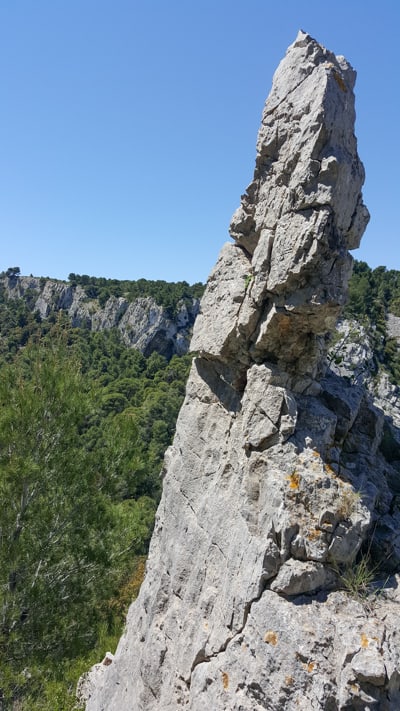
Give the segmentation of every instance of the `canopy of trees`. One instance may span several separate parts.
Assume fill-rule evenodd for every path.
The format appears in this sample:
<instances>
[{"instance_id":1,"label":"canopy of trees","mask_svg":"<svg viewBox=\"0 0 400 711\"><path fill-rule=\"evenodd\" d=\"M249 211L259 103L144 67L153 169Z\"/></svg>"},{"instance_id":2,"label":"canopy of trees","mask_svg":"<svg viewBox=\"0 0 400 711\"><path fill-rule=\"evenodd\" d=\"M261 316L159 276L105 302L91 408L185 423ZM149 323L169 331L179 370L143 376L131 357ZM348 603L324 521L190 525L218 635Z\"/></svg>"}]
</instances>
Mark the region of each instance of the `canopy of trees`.
<instances>
[{"instance_id":1,"label":"canopy of trees","mask_svg":"<svg viewBox=\"0 0 400 711\"><path fill-rule=\"evenodd\" d=\"M122 344L118 330L94 333L71 327L68 317L61 312L43 321L23 301L4 298L0 298L0 492L2 503L0 514L0 709L17 709L24 711L66 711L75 707L74 689L78 676L113 646L120 633L126 608L138 587L160 493L160 473L163 453L171 441L183 395L191 357L173 357L170 362L155 352L148 358Z\"/></svg>"},{"instance_id":2,"label":"canopy of trees","mask_svg":"<svg viewBox=\"0 0 400 711\"><path fill-rule=\"evenodd\" d=\"M400 384L400 358L399 349L395 340L388 337L386 329L386 316L388 312L400 317L400 271L394 270L387 270L384 266L380 266L373 270L363 261L355 261L353 273L349 286L349 299L344 311L344 317L354 318L365 323L368 327L373 342L377 366L384 365L389 372L393 383Z\"/></svg>"},{"instance_id":3,"label":"canopy of trees","mask_svg":"<svg viewBox=\"0 0 400 711\"><path fill-rule=\"evenodd\" d=\"M152 280L140 279L135 281L110 279L70 273L68 279L72 285L79 285L83 287L88 297L92 299L97 299L102 307L110 296L123 297L130 301L139 297L152 296L158 304L168 309L172 314L175 310L178 300L190 301L194 298L200 298L204 290L204 286L201 282L190 286L186 281L172 283L161 280Z\"/></svg>"}]
</instances>

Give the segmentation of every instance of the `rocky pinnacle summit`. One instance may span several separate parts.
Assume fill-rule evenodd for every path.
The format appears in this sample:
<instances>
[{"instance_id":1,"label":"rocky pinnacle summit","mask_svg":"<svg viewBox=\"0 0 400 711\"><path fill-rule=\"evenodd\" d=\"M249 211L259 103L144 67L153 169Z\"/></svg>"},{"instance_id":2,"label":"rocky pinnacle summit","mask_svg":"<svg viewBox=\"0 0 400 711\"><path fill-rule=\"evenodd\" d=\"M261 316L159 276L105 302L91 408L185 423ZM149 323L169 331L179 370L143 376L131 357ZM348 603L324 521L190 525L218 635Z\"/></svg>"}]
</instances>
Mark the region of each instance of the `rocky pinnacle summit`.
<instances>
[{"instance_id":1,"label":"rocky pinnacle summit","mask_svg":"<svg viewBox=\"0 0 400 711\"><path fill-rule=\"evenodd\" d=\"M300 32L276 71L259 130L255 174L231 222L232 242L225 245L209 278L192 339L194 359L172 446L166 452L163 470L163 492L151 542L146 575L139 596L129 610L126 627L112 663L97 665L80 683L81 698L87 698L87 711L218 711L379 709L400 709L400 648L396 633L400 595L396 592L400 559L399 470L381 445L388 431L395 440L398 433L363 387L329 369L326 358L327 345L345 299L352 261L348 250L357 247L369 217L360 195L364 177L354 134L354 71L343 57L332 54L304 32ZM345 571L355 569L365 550L375 570L384 569L385 593L367 605L358 592L351 594L343 583Z\"/></svg>"}]
</instances>

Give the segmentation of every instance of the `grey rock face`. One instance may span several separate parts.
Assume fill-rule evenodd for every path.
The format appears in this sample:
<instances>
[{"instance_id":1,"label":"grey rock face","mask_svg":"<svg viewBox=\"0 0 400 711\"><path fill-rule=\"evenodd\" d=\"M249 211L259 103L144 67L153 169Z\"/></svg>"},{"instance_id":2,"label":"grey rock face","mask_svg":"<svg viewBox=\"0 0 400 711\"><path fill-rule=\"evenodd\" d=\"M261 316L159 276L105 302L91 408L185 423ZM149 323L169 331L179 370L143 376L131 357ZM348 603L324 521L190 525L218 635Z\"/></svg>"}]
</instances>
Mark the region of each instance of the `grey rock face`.
<instances>
[{"instance_id":1,"label":"grey rock face","mask_svg":"<svg viewBox=\"0 0 400 711\"><path fill-rule=\"evenodd\" d=\"M88 698L90 698L94 690L100 688L104 681L104 675L107 668L113 663L114 656L111 652L107 652L101 663L96 664L87 672L80 677L76 691L76 695L79 705L84 704Z\"/></svg>"},{"instance_id":2,"label":"grey rock face","mask_svg":"<svg viewBox=\"0 0 400 711\"><path fill-rule=\"evenodd\" d=\"M364 389L326 367L327 336L337 320L351 266L348 249L357 245L368 217L360 193L364 175L354 139L354 72L343 58L335 56L301 32L277 70L258 138L255 176L230 226L236 243L225 246L211 275L195 327L191 348L199 352L192 367L174 441L165 456L163 494L151 543L146 576L138 598L129 611L126 629L111 666L87 703L87 711L206 711L238 711L310 709L399 708L400 650L396 635L397 618L396 577L389 593L365 605L341 590L346 571L357 571L356 557L364 545L393 572L400 562L399 517L393 483L400 474L384 456L381 447L386 420Z\"/></svg>"},{"instance_id":3,"label":"grey rock face","mask_svg":"<svg viewBox=\"0 0 400 711\"><path fill-rule=\"evenodd\" d=\"M199 309L198 299L194 299L190 305L180 301L177 313L172 316L167 309L160 305L151 297L136 298L132 303L122 297L111 296L101 308L96 300L89 299L81 285L73 286L60 281L21 276L1 279L8 298L30 300L32 310L38 311L43 320L53 312L64 310L70 318L73 326L87 328L94 331L99 331L117 328L120 332L123 340L127 346L133 347L147 356L155 351L168 358L175 354L181 355L188 352L193 325Z\"/></svg>"},{"instance_id":4,"label":"grey rock face","mask_svg":"<svg viewBox=\"0 0 400 711\"><path fill-rule=\"evenodd\" d=\"M387 326L388 336L397 340L398 344L400 344L400 317L394 315L389 313L388 318Z\"/></svg>"}]
</instances>

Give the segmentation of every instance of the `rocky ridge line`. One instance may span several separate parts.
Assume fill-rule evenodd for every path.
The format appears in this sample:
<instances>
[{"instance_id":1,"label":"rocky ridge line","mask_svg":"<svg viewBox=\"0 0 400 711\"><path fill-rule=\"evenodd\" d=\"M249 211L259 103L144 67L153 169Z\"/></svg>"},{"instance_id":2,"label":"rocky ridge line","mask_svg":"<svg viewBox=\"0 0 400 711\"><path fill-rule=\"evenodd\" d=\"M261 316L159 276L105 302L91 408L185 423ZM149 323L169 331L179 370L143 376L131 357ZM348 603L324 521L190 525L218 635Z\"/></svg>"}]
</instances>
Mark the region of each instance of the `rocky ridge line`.
<instances>
[{"instance_id":1,"label":"rocky ridge line","mask_svg":"<svg viewBox=\"0 0 400 711\"><path fill-rule=\"evenodd\" d=\"M85 328L96 332L115 328L119 331L126 346L137 349L147 356L155 351L168 358L175 354L180 355L187 353L189 346L193 325L199 309L199 299L193 299L191 304L187 304L183 301L177 303L177 313L172 317L166 308L157 303L154 298L147 296L137 298L131 301L123 297L110 296L102 308L96 299L90 299L83 288L79 285L74 286L57 280L23 276L0 277L0 283L4 288L6 298L15 299L22 299L31 304L31 310L39 313L42 320L47 318L53 313L64 311L70 319L73 327Z\"/></svg>"},{"instance_id":2,"label":"rocky ridge line","mask_svg":"<svg viewBox=\"0 0 400 711\"><path fill-rule=\"evenodd\" d=\"M352 261L347 251L357 246L369 215L360 198L364 174L354 140L354 72L344 58L333 55L301 31L276 72L259 131L255 176L232 220L231 231L236 243L225 245L207 285L191 346L199 353L193 364L173 443L165 455L163 492L150 549L146 577L136 602L132 606L113 662L92 685L86 680L87 711L175 711L180 708L220 711L372 709L397 709L400 705L400 647L396 636L399 598L396 573L400 563L400 462L384 453L385 414L374 406L367 390L327 366L325 353L344 298ZM372 560L373 571L385 570L381 594L365 600L359 588L353 595L343 589L345 576L357 568L356 559Z\"/></svg>"}]
</instances>

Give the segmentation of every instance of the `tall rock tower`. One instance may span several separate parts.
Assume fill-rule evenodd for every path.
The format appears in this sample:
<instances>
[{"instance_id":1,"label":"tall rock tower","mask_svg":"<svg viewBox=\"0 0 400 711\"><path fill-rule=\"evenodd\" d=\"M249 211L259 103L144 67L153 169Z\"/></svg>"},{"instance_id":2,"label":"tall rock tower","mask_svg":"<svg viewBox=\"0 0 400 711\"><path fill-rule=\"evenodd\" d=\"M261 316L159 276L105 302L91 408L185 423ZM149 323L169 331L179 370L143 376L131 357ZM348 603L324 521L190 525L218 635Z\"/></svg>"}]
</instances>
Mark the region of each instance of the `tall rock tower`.
<instances>
[{"instance_id":1,"label":"tall rock tower","mask_svg":"<svg viewBox=\"0 0 400 711\"><path fill-rule=\"evenodd\" d=\"M360 602L341 589L341 572L354 562L371 532L385 537L392 572L400 561L400 549L390 487L393 471L379 450L384 415L370 404L364 391L325 370L327 341L343 305L352 261L347 250L357 247L369 215L360 198L364 175L354 136L354 71L344 58L333 54L301 31L276 71L258 137L255 174L231 223L233 242L224 246L206 287L191 347L196 352L173 444L165 454L163 492L150 549L146 578L131 611L113 663L106 670L87 704L87 711L235 711L366 708L397 708L400 669L393 614L386 610L386 623L372 617Z\"/></svg>"}]
</instances>

